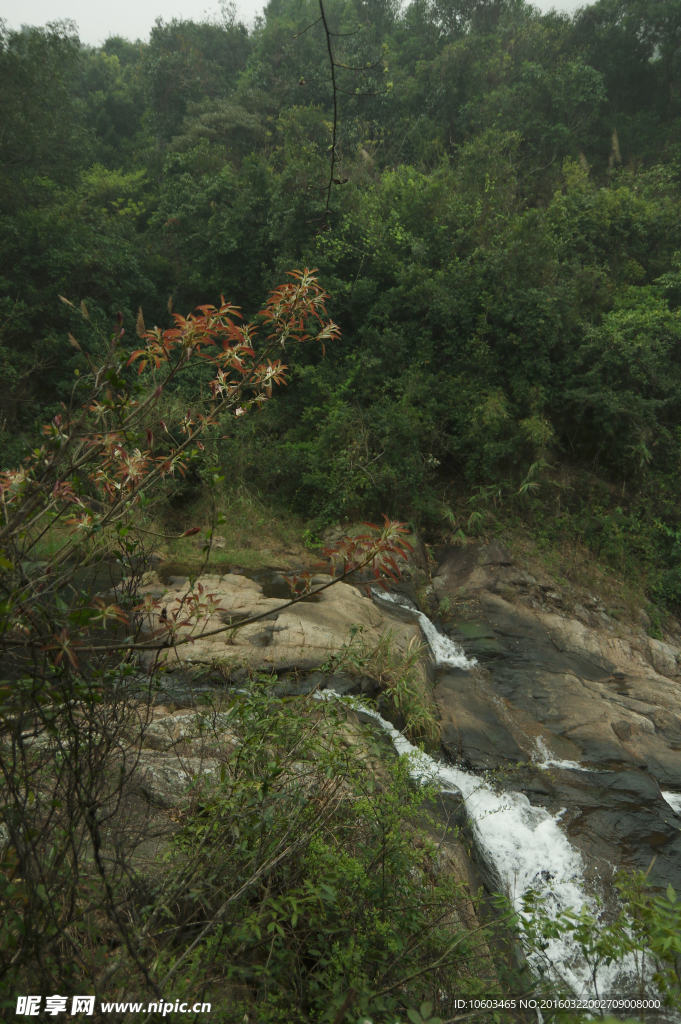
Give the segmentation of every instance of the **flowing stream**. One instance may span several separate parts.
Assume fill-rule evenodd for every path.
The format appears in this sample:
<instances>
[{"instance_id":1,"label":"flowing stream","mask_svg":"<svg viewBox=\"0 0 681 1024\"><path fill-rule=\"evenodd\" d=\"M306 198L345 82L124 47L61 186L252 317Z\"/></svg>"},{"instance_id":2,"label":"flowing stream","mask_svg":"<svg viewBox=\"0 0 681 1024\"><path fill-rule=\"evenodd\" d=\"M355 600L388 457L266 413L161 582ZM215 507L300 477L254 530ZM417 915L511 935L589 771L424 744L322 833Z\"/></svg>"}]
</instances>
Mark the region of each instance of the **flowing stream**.
<instances>
[{"instance_id":1,"label":"flowing stream","mask_svg":"<svg viewBox=\"0 0 681 1024\"><path fill-rule=\"evenodd\" d=\"M398 754L409 757L410 773L416 782L435 783L443 792L461 795L478 850L495 878L498 890L507 894L518 910L522 908L522 898L530 890L540 893L550 917L569 907L578 913L583 906L596 915L596 902L585 885L585 865L582 855L569 841L560 822L565 809L553 814L541 806L534 806L523 793L505 791L475 773L434 758L415 747L381 715L355 699L340 696L330 689L315 693L317 699L340 699L372 718L390 737ZM569 987L575 998L592 998L609 993L622 993L631 987L631 978L636 974L634 961L602 968L598 972L598 992L594 991L593 981L577 945L568 935L549 940L541 962ZM461 646L439 631L433 622L408 599L396 593L373 591L377 603L397 606L419 625L429 645L438 670L471 670L478 662L467 657ZM577 762L556 759L540 740L537 744L533 760L539 768L558 768L576 771L588 770ZM267 596L281 596L276 588L279 584L269 579L272 573L250 574L268 589ZM664 792L663 796L674 810L681 811L681 794ZM530 962L538 969L540 964L530 956Z\"/></svg>"},{"instance_id":2,"label":"flowing stream","mask_svg":"<svg viewBox=\"0 0 681 1024\"><path fill-rule=\"evenodd\" d=\"M448 637L440 633L428 616L423 613L407 598L397 593L384 591L373 588L372 592L375 600L397 605L407 611L418 623L427 640L438 668L451 668L470 669L478 663L475 659L468 659L462 648Z\"/></svg>"},{"instance_id":3,"label":"flowing stream","mask_svg":"<svg viewBox=\"0 0 681 1024\"><path fill-rule=\"evenodd\" d=\"M445 792L460 792L481 854L498 879L500 891L505 891L519 910L522 905L522 897L531 889L541 894L551 917L571 906L577 913L584 906L596 913L595 902L585 889L584 863L581 853L571 845L561 826L562 810L554 816L543 807L533 806L524 794L499 790L476 774L434 759L414 746L376 711L360 706L390 737L398 754L409 756L411 776L419 782L434 782ZM543 960L550 963L555 974L566 982L577 998L590 998L621 989L623 981L632 973L633 963L601 968L598 975L598 993L594 992L593 981L576 944L568 935L550 940ZM470 669L476 662L468 659L460 646L439 632L431 620L399 594L375 593L376 600L392 603L410 611L419 623L429 644L438 668ZM541 768L554 766L583 770L577 762L552 761L546 748L537 750L536 761Z\"/></svg>"},{"instance_id":4,"label":"flowing stream","mask_svg":"<svg viewBox=\"0 0 681 1024\"><path fill-rule=\"evenodd\" d=\"M681 816L681 794L668 791L662 791L662 796L677 815Z\"/></svg>"}]
</instances>

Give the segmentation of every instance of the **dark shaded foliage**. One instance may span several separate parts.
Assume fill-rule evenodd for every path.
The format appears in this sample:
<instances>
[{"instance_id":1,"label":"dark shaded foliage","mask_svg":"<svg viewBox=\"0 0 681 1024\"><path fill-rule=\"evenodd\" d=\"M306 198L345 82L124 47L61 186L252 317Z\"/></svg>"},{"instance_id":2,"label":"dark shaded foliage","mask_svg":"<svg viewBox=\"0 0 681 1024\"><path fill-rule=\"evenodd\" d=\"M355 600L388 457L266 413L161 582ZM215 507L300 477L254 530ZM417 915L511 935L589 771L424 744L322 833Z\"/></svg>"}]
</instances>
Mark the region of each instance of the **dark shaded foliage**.
<instances>
[{"instance_id":1,"label":"dark shaded foliage","mask_svg":"<svg viewBox=\"0 0 681 1024\"><path fill-rule=\"evenodd\" d=\"M8 114L2 140L0 257L5 458L14 463L39 411L48 411L70 389L80 357L67 345L68 316L54 300L58 291L86 305L104 323L119 308L130 331L142 306L146 322L167 326L169 295L177 308L228 293L252 313L260 296L289 265L318 266L344 337L326 353L306 353L281 401L249 420L225 424L218 457L248 475L270 498L320 521L386 511L435 524L441 503L501 480L516 496L531 467L565 465L595 473L628 496L622 515L657 519L676 532L680 448L679 261L681 127L678 5L666 0L601 0L573 16L540 13L520 0L416 0L404 9L384 0L334 0L326 6L338 68L340 125L330 214L324 219L332 102L326 42L316 3L272 0L250 33L239 23L158 22L147 43L111 38L99 51L81 47L68 26L3 34L0 82ZM675 601L676 548L665 543L651 557L667 602ZM576 516L589 500L574 494Z\"/></svg>"}]
</instances>

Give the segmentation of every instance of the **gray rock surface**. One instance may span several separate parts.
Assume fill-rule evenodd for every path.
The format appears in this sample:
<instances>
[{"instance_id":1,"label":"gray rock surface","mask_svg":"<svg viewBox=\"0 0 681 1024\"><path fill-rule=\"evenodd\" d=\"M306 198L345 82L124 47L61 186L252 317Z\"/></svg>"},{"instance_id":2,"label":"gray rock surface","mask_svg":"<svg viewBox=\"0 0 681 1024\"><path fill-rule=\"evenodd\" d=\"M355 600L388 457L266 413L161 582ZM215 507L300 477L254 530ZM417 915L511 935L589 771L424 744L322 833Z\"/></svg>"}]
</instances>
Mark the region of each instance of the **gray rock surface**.
<instances>
[{"instance_id":1,"label":"gray rock surface","mask_svg":"<svg viewBox=\"0 0 681 1024\"><path fill-rule=\"evenodd\" d=\"M651 879L681 885L681 822L660 794L662 789L681 792L681 674L678 648L613 619L596 597L572 604L551 579L538 579L510 564L510 556L496 545L487 549L443 549L433 579L440 602L447 598L451 612L445 628L480 664L470 672L448 672L439 676L434 693L441 713L443 745L452 757L473 769L504 769L524 761L526 768L512 772L506 785L523 790L531 800L557 812L563 807L569 837L586 853L594 870L604 871L611 864L647 869L655 856Z\"/></svg>"},{"instance_id":2,"label":"gray rock surface","mask_svg":"<svg viewBox=\"0 0 681 1024\"><path fill-rule=\"evenodd\" d=\"M406 651L411 638L420 635L417 625L402 622L374 604L371 599L352 586L341 582L297 605L286 608L285 598L264 596L262 583L241 574L232 573L222 576L203 576L192 590L186 581L166 588L145 623L148 632L157 632L162 625L160 615L178 623L178 636L192 641L160 654L160 661L170 671L199 676L207 671L219 674L223 679L238 678L247 672L313 672L348 642L352 626L360 626L368 645L375 645L387 630L391 628L396 649ZM259 621L238 628L239 621L255 615L264 616ZM317 585L330 581L330 576L313 577ZM232 621L236 628L232 632L223 628ZM198 598L201 606L192 605L193 598ZM159 598L155 584L152 597Z\"/></svg>"},{"instance_id":3,"label":"gray rock surface","mask_svg":"<svg viewBox=\"0 0 681 1024\"><path fill-rule=\"evenodd\" d=\"M210 758L182 757L158 751L150 750L140 752L136 769L132 779L131 790L142 796L153 806L163 808L180 808L188 806L191 800L210 787L211 781L217 779L218 761Z\"/></svg>"},{"instance_id":4,"label":"gray rock surface","mask_svg":"<svg viewBox=\"0 0 681 1024\"><path fill-rule=\"evenodd\" d=\"M173 714L161 715L157 711L152 721L146 725L142 733L142 740L145 747L158 751L165 751L182 743L186 746L210 748L216 746L223 748L236 745L238 740L229 726L229 715L225 713L202 713L190 709L177 711Z\"/></svg>"}]
</instances>

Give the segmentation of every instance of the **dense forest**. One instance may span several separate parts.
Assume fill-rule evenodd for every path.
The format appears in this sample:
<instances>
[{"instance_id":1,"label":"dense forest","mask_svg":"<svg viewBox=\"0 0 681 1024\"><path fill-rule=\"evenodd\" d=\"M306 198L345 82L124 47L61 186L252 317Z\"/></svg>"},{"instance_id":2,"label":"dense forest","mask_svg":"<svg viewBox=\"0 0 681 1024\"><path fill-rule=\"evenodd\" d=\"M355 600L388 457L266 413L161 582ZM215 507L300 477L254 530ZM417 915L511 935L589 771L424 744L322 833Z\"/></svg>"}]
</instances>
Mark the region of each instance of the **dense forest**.
<instances>
[{"instance_id":1,"label":"dense forest","mask_svg":"<svg viewBox=\"0 0 681 1024\"><path fill-rule=\"evenodd\" d=\"M100 342L58 294L85 304L93 321L108 329L120 309L129 337L140 322L168 327L172 313L226 297L251 315L292 267L316 267L343 337L325 350L308 348L292 366L289 383L263 411L222 425L210 456L263 497L304 517L316 529L340 519L383 512L463 535L518 515L542 532L572 532L613 563L642 571L651 601L673 610L681 601L681 520L678 509L681 448L681 8L675 0L600 0L571 17L510 0L327 0L328 35L314 0L272 0L249 32L227 6L222 21L158 21L146 42L111 37L99 50L81 44L73 24L59 23L0 34L0 424L3 466L18 465L40 422L57 410ZM203 382L200 367L186 373L169 414L180 417Z\"/></svg>"}]
</instances>

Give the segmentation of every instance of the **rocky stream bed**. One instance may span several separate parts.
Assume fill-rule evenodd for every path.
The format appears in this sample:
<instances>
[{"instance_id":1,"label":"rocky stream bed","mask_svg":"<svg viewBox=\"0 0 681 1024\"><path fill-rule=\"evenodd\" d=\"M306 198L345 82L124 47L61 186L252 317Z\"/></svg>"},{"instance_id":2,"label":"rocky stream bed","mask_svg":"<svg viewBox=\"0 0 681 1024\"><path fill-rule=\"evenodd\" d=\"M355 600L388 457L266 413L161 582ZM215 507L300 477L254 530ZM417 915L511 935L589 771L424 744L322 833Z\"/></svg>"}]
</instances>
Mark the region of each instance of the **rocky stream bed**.
<instances>
[{"instance_id":1,"label":"rocky stream bed","mask_svg":"<svg viewBox=\"0 0 681 1024\"><path fill-rule=\"evenodd\" d=\"M681 886L681 819L678 815L681 786L681 669L678 662L679 648L611 619L595 599L590 611L580 605L577 614L561 607L562 596L551 580L539 580L515 568L509 554L500 548L444 551L432 580L439 601L448 598L459 613L446 629L479 664L468 673L451 669L439 677L434 693L441 713L443 746L453 758L476 770L502 767L514 762L532 762L508 787L525 793L533 804L558 814L570 842L583 854L587 876L608 877L614 867L649 869L653 884Z\"/></svg>"},{"instance_id":2,"label":"rocky stream bed","mask_svg":"<svg viewBox=\"0 0 681 1024\"><path fill-rule=\"evenodd\" d=\"M681 646L653 639L642 628L615 621L595 597L589 604L568 604L554 582L519 569L503 546L443 548L429 576L423 555L398 594L368 596L344 582L292 608L285 608L286 584L276 571L246 574L237 570L202 577L201 584L220 604L201 626L203 632L257 613L267 617L232 634L218 633L164 654L167 672L142 762L142 788L152 802L170 807L194 770L188 760L180 771L174 754L181 743L188 757L197 727L192 705L199 691L238 684L249 672L273 673L280 696L310 692L315 687L335 697L379 698L378 711L369 706L360 718L377 722L392 738L398 753L412 753L414 776L436 779L461 820L468 819L472 864L459 863L458 873L519 898L530 888L539 889L556 909L589 903L596 895L613 904L612 875L618 868L647 870L654 886L681 886ZM441 724L441 749L419 755L387 719L376 681L356 670L328 671L328 657L345 643L355 625L370 646L390 629L395 647L404 652L415 638L429 641L430 655L421 665L424 692L431 693ZM187 597L189 582L163 566L145 588L171 616ZM549 952L575 989L589 989L568 944L559 940Z\"/></svg>"}]
</instances>

